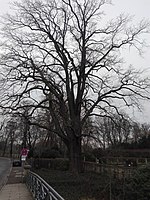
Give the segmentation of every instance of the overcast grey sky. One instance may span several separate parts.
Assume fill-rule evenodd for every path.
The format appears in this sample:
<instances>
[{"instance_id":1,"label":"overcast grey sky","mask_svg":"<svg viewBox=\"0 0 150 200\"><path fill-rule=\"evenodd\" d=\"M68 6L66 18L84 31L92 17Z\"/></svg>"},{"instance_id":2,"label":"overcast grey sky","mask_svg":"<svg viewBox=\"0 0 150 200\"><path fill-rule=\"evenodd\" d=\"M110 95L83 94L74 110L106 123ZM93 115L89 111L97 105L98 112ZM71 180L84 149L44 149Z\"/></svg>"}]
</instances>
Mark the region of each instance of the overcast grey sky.
<instances>
[{"instance_id":1,"label":"overcast grey sky","mask_svg":"<svg viewBox=\"0 0 150 200\"><path fill-rule=\"evenodd\" d=\"M106 15L110 16L110 18L116 17L117 16L121 13L126 13L132 15L134 15L134 17L137 22L144 18L150 20L150 0L112 0L113 6L108 6L106 10L105 11ZM128 57L128 61L126 62L130 63L136 67L145 68L150 68L150 46L147 50L146 48L145 55L144 53L143 58L140 58L135 52L134 54L130 52L129 51ZM144 114L136 112L135 113L135 118L139 120L141 123L146 122L150 123L150 103L145 103L145 107ZM0 0L0 15L2 15L7 12L10 12L10 7L9 2L12 2L12 0ZM147 44L150 45L150 35L148 36L147 37Z\"/></svg>"}]
</instances>

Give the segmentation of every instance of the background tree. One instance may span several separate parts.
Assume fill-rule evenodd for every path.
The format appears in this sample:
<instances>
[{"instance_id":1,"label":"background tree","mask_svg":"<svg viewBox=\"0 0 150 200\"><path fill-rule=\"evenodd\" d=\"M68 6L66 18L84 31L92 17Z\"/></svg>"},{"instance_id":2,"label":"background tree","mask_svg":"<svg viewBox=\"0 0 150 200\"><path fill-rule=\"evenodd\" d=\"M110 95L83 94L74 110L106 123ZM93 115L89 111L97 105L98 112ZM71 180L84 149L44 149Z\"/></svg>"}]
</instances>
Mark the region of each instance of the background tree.
<instances>
[{"instance_id":1,"label":"background tree","mask_svg":"<svg viewBox=\"0 0 150 200\"><path fill-rule=\"evenodd\" d=\"M134 122L133 121L132 128L133 142L136 143L137 143L140 138L141 134L141 130L140 123Z\"/></svg>"},{"instance_id":2,"label":"background tree","mask_svg":"<svg viewBox=\"0 0 150 200\"><path fill-rule=\"evenodd\" d=\"M135 47L140 53L145 41L140 38L141 34L147 33L148 22L140 21L138 25L134 26L130 16L119 15L116 20L111 20L106 23L103 13L103 8L110 2L106 0L52 0L45 1L35 0L27 0L29 1L15 2L15 15L7 15L4 21L4 26L2 34L5 39L0 63L3 68L1 76L1 91L3 97L1 101L1 107L11 109L14 111L23 107L22 102L26 99L31 99L32 103L28 107L32 108L32 115L39 108L48 109L55 125L53 132L57 134L68 148L70 163L70 168L75 171L81 171L81 145L84 134L82 131L88 117L96 114L102 116L107 116L112 117L113 112L119 113L119 107L116 105L136 106L138 103L138 98L148 98L149 94L148 92L149 80L141 71L136 70L131 67L128 68L123 65L121 57L121 50L126 47Z\"/></svg>"},{"instance_id":3,"label":"background tree","mask_svg":"<svg viewBox=\"0 0 150 200\"><path fill-rule=\"evenodd\" d=\"M132 132L131 134L132 126L132 122L130 118L125 114L121 114L119 115L114 115L114 117L113 118L103 117L97 117L95 121L96 131L95 138L97 138L97 139L101 145L102 148L105 149L109 147L117 147L123 143L127 143L131 141L129 141L132 137Z\"/></svg>"},{"instance_id":4,"label":"background tree","mask_svg":"<svg viewBox=\"0 0 150 200\"><path fill-rule=\"evenodd\" d=\"M2 135L1 139L1 143L3 144L1 147L1 153L2 151L1 155L4 156L5 156L7 146L9 137L9 133L8 132L7 127L4 127L1 131L1 135Z\"/></svg>"}]
</instances>

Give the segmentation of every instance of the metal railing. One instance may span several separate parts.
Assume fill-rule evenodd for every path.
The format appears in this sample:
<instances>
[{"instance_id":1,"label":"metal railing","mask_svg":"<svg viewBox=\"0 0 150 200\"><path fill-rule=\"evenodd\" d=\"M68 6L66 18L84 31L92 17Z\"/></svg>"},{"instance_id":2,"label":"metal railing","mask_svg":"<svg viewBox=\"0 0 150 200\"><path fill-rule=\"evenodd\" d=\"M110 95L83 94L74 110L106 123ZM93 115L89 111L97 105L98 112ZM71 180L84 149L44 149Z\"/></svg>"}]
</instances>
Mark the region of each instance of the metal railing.
<instances>
[{"instance_id":1,"label":"metal railing","mask_svg":"<svg viewBox=\"0 0 150 200\"><path fill-rule=\"evenodd\" d=\"M63 200L65 199L61 197L51 186L38 175L30 171L29 171L26 177L26 182L27 186L33 195L34 199L37 200Z\"/></svg>"}]
</instances>

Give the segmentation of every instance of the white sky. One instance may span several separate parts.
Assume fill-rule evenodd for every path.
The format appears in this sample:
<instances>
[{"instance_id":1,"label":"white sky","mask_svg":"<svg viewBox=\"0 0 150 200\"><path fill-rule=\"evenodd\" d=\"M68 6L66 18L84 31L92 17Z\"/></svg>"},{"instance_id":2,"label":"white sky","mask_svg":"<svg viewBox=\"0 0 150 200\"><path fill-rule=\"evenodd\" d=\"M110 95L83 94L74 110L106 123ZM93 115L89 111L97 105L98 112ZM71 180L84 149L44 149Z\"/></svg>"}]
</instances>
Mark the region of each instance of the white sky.
<instances>
[{"instance_id":1,"label":"white sky","mask_svg":"<svg viewBox=\"0 0 150 200\"><path fill-rule=\"evenodd\" d=\"M150 20L150 0L112 0L113 6L108 6L106 10L105 11L106 15L108 15L111 17L109 18L117 16L121 13L126 13L132 15L134 15L136 21L139 21L144 18ZM150 68L150 55L149 57L150 51L150 46L145 52L145 53L142 59L136 54L132 54L131 56L129 52L129 57L128 62L134 65L135 67ZM136 112L135 113L135 118L141 122L146 122L150 123L150 103L145 103L145 107L144 114ZM10 0L0 0L0 15L2 15L5 13L10 11L10 6L9 4ZM147 37L147 44L150 45L150 35L148 36Z\"/></svg>"}]
</instances>

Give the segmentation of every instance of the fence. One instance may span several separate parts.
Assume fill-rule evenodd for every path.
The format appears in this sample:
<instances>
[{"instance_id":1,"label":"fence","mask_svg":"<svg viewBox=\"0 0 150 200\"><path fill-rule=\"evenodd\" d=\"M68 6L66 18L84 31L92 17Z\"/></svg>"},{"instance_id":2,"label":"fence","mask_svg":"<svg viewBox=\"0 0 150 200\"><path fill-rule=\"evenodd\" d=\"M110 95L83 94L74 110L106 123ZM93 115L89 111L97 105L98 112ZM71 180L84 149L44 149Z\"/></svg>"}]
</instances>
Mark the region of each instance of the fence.
<instances>
[{"instance_id":1,"label":"fence","mask_svg":"<svg viewBox=\"0 0 150 200\"><path fill-rule=\"evenodd\" d=\"M126 167L122 165L114 165L106 164L102 164L91 162L85 162L83 163L84 167L84 171L89 172L94 172L104 174L110 175L114 177L119 178L130 177L133 173L136 169L137 171L137 167Z\"/></svg>"},{"instance_id":2,"label":"fence","mask_svg":"<svg viewBox=\"0 0 150 200\"><path fill-rule=\"evenodd\" d=\"M29 171L26 178L26 183L29 189L33 195L34 199L37 200L64 200L50 185L39 176L38 175L34 173Z\"/></svg>"}]
</instances>

